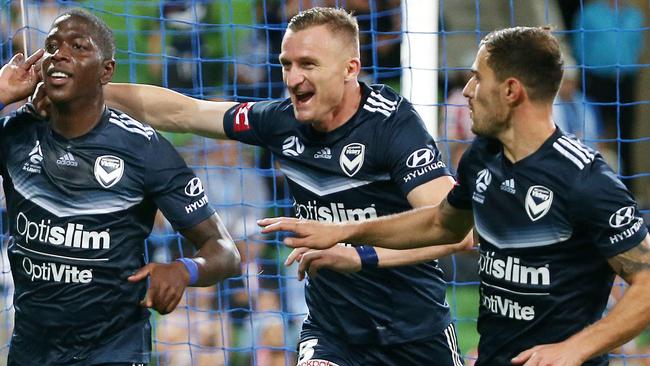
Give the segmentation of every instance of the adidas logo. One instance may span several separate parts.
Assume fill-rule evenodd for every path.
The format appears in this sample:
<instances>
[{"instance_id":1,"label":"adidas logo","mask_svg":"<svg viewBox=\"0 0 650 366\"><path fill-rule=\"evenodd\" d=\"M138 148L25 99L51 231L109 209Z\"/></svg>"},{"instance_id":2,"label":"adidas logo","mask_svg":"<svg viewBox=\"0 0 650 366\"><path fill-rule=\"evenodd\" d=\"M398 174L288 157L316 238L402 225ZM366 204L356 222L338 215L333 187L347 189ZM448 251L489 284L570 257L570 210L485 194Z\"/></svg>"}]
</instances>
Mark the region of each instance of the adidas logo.
<instances>
[{"instance_id":1,"label":"adidas logo","mask_svg":"<svg viewBox=\"0 0 650 366\"><path fill-rule=\"evenodd\" d=\"M516 190L515 189L515 183L513 178L503 181L500 187L501 190L512 194L515 194Z\"/></svg>"},{"instance_id":2,"label":"adidas logo","mask_svg":"<svg viewBox=\"0 0 650 366\"><path fill-rule=\"evenodd\" d=\"M78 163L70 152L66 152L65 154L60 157L57 161L57 165L72 166L76 167L77 165L78 167Z\"/></svg>"},{"instance_id":3,"label":"adidas logo","mask_svg":"<svg viewBox=\"0 0 650 366\"><path fill-rule=\"evenodd\" d=\"M331 149L327 147L325 147L314 154L314 158L319 159L331 159L332 155L331 153Z\"/></svg>"}]
</instances>

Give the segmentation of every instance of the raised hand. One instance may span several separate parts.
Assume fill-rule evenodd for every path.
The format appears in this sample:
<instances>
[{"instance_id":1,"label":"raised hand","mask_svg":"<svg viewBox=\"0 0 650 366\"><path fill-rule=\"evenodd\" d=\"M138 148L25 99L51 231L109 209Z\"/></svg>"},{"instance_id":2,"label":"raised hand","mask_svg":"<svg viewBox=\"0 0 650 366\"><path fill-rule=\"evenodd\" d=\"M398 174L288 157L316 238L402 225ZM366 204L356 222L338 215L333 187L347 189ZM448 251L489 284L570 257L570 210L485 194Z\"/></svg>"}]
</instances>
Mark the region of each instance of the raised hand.
<instances>
[{"instance_id":1,"label":"raised hand","mask_svg":"<svg viewBox=\"0 0 650 366\"><path fill-rule=\"evenodd\" d=\"M183 293L189 282L189 274L184 266L180 261L167 264L157 263L150 263L141 268L134 274L128 278L128 282L138 282L150 277L149 287L144 299L140 303L141 306L154 309L161 314L167 314L173 311L181 300Z\"/></svg>"},{"instance_id":2,"label":"raised hand","mask_svg":"<svg viewBox=\"0 0 650 366\"><path fill-rule=\"evenodd\" d=\"M13 56L11 60L0 69L0 102L6 105L24 99L33 93L40 78L39 74L40 68L38 61L42 58L44 51L41 48L25 60L23 54L19 53Z\"/></svg>"},{"instance_id":3,"label":"raised hand","mask_svg":"<svg viewBox=\"0 0 650 366\"><path fill-rule=\"evenodd\" d=\"M262 233L269 233L285 231L293 233L295 237L289 237L284 239L284 244L294 248L303 247L315 249L326 249L331 247L340 242L344 242L343 230L343 226L339 224L328 223L309 220L300 220L295 218L281 217L275 218L267 218L257 221Z\"/></svg>"},{"instance_id":4,"label":"raised hand","mask_svg":"<svg viewBox=\"0 0 650 366\"><path fill-rule=\"evenodd\" d=\"M45 91L44 82L39 82L32 96L31 102L35 108L37 113L44 118L48 118L50 115L51 102L47 95Z\"/></svg>"}]
</instances>

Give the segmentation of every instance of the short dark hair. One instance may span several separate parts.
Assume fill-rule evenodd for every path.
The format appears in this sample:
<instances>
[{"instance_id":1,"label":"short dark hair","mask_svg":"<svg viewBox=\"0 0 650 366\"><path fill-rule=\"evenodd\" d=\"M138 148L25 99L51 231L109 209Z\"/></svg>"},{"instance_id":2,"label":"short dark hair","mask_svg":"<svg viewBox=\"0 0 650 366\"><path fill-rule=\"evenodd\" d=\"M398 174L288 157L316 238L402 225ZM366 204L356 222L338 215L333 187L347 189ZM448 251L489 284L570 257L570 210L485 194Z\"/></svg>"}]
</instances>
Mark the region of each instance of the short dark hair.
<instances>
[{"instance_id":1,"label":"short dark hair","mask_svg":"<svg viewBox=\"0 0 650 366\"><path fill-rule=\"evenodd\" d=\"M287 27L292 31L296 32L310 28L315 26L326 25L331 32L335 34L344 35L349 41L353 43L354 48L357 53L359 52L359 28L357 20L352 13L348 13L345 9L328 7L315 7L303 11L292 17Z\"/></svg>"},{"instance_id":2,"label":"short dark hair","mask_svg":"<svg viewBox=\"0 0 650 366\"><path fill-rule=\"evenodd\" d=\"M103 59L108 60L113 59L115 54L115 45L114 34L104 21L92 13L80 8L74 8L61 14L54 20L53 24L57 22L60 18L67 16L79 18L86 22L90 27L93 40L96 41Z\"/></svg>"},{"instance_id":3,"label":"short dark hair","mask_svg":"<svg viewBox=\"0 0 650 366\"><path fill-rule=\"evenodd\" d=\"M498 80L502 81L509 77L515 77L523 83L531 100L553 100L559 88L563 73L562 69L563 61L558 40L552 35L550 27L516 27L498 30L490 33L481 41L481 46L485 46L487 53L487 64L494 72Z\"/></svg>"}]
</instances>

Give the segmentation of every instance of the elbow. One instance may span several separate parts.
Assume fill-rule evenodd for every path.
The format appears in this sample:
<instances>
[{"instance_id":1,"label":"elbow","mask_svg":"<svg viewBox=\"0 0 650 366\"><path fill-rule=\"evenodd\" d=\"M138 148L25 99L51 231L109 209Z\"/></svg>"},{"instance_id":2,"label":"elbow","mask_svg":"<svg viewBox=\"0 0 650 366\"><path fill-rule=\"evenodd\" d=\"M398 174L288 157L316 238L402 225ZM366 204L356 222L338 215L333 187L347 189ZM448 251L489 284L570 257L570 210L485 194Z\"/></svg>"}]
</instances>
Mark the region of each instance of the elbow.
<instances>
[{"instance_id":1,"label":"elbow","mask_svg":"<svg viewBox=\"0 0 650 366\"><path fill-rule=\"evenodd\" d=\"M240 276L242 272L241 267L241 257L239 252L237 248L233 242L230 242L227 263L224 267L224 278Z\"/></svg>"}]
</instances>

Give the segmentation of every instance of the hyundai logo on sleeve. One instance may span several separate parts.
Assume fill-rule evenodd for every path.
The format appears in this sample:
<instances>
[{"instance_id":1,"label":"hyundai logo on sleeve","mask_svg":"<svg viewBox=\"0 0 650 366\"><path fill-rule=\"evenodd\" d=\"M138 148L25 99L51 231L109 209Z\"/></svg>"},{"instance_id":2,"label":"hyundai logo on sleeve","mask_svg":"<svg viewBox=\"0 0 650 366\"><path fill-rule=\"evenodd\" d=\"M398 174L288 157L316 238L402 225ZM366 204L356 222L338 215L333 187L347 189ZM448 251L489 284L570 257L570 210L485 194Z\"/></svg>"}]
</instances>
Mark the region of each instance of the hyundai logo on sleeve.
<instances>
[{"instance_id":1,"label":"hyundai logo on sleeve","mask_svg":"<svg viewBox=\"0 0 650 366\"><path fill-rule=\"evenodd\" d=\"M635 218L635 206L628 206L619 209L615 213L610 216L609 223L612 228L620 228L629 225Z\"/></svg>"},{"instance_id":2,"label":"hyundai logo on sleeve","mask_svg":"<svg viewBox=\"0 0 650 366\"><path fill-rule=\"evenodd\" d=\"M410 155L407 159L406 163L407 167L412 168L417 168L425 166L431 164L435 159L435 153L429 148L423 148L418 150L417 150Z\"/></svg>"},{"instance_id":3,"label":"hyundai logo on sleeve","mask_svg":"<svg viewBox=\"0 0 650 366\"><path fill-rule=\"evenodd\" d=\"M189 181L185 187L185 193L187 196L194 197L199 195L203 193L204 191L201 180L197 177L194 177Z\"/></svg>"}]
</instances>

